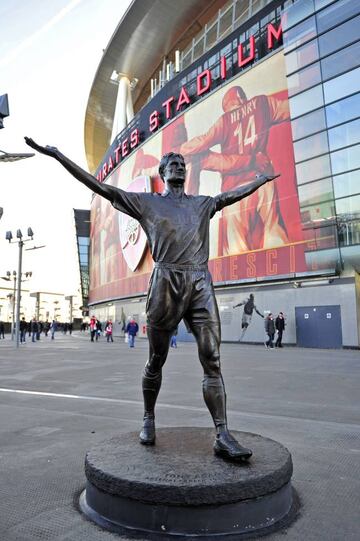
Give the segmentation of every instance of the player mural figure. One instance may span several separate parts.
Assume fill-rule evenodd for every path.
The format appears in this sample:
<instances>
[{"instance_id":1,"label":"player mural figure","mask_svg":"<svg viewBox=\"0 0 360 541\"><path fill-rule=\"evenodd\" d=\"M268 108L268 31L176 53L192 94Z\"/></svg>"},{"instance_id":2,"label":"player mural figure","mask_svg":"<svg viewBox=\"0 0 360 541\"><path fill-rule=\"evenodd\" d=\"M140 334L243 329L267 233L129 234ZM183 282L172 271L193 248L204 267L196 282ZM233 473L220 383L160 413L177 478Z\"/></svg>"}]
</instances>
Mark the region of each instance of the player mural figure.
<instances>
[{"instance_id":1,"label":"player mural figure","mask_svg":"<svg viewBox=\"0 0 360 541\"><path fill-rule=\"evenodd\" d=\"M150 445L155 444L155 406L162 380L162 368L167 358L172 334L183 318L197 340L199 357L204 371L203 386L204 399L212 417L216 430L214 452L221 457L235 461L247 459L252 455L252 451L242 446L229 432L226 414L226 395L220 365L220 320L211 277L208 268L209 246L209 222L216 212L248 196L278 176L260 176L247 185L214 197L206 196L188 196L184 189L186 171L184 159L181 155L172 153L165 154L160 162L159 173L166 187L162 193L131 193L107 184L98 182L96 178L78 166L54 147L42 147L29 138L25 138L27 144L39 152L56 159L75 177L94 192L109 200L116 209L129 215L140 222L147 236L151 253L155 264L150 281L146 307L149 345L149 358L145 366L142 382L144 405L144 422L140 437L141 444Z\"/></svg>"},{"instance_id":2,"label":"player mural figure","mask_svg":"<svg viewBox=\"0 0 360 541\"><path fill-rule=\"evenodd\" d=\"M206 133L196 136L181 145L180 151L189 165L190 170L188 191L197 195L199 188L199 176L202 169L221 173L223 191L228 191L252 180L257 172L269 176L274 175L273 165L267 151L270 129L273 125L288 121L290 117L288 101L265 95L260 95L248 98L241 86L233 86L225 94L222 101L223 114ZM263 189L244 201L239 201L234 207L224 209L222 218L223 226L223 253L218 255L226 255L255 249L259 247L268 248L289 243L288 233L280 211L276 184L268 184ZM209 149L220 144L221 152Z\"/></svg>"},{"instance_id":3,"label":"player mural figure","mask_svg":"<svg viewBox=\"0 0 360 541\"><path fill-rule=\"evenodd\" d=\"M242 332L239 341L243 339L247 329L251 322L254 309L260 317L264 318L264 316L257 308L254 303L254 295L250 293L249 298L234 306L233 307L234 309L240 306L244 306L242 320L241 324Z\"/></svg>"}]
</instances>

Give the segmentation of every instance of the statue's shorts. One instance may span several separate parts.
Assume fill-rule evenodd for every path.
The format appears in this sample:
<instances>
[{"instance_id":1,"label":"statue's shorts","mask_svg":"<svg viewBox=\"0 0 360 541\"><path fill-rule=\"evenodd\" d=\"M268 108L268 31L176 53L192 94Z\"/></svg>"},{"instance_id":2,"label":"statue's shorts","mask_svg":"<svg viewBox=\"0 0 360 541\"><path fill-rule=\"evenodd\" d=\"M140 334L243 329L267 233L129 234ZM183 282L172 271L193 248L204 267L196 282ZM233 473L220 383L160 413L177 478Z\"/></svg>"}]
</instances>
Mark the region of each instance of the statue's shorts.
<instances>
[{"instance_id":1,"label":"statue's shorts","mask_svg":"<svg viewBox=\"0 0 360 541\"><path fill-rule=\"evenodd\" d=\"M197 335L200 328L207 328L220 343L220 325L218 309L210 273L206 265L202 266L179 265L156 263L150 281L146 309L148 326L161 330L174 331L183 318L187 327Z\"/></svg>"}]
</instances>

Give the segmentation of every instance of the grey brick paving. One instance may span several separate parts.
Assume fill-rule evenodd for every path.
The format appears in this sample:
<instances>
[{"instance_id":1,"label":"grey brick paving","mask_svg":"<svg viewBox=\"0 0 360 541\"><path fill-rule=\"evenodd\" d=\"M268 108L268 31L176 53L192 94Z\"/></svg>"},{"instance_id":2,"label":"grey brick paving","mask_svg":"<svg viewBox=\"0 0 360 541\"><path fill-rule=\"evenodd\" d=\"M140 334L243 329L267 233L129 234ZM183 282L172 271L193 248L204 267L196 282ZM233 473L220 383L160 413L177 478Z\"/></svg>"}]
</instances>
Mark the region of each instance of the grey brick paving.
<instances>
[{"instance_id":1,"label":"grey brick paving","mask_svg":"<svg viewBox=\"0 0 360 541\"><path fill-rule=\"evenodd\" d=\"M63 541L103 541L120 539L114 534L103 531L87 521L78 513L75 502L84 485L83 463L86 450L94 444L115 434L137 429L140 425L142 413L140 378L147 351L147 342L139 340L132 351L119 338L112 345L102 341L91 344L87 335L63 336L59 334L54 342L44 339L35 344L27 343L16 351L8 337L0 342L0 541L27 541L40 540ZM222 366L227 389L230 426L235 429L258 433L280 441L291 451L294 463L293 484L303 502L299 518L286 530L266 537L271 541L286 539L290 541L359 541L360 461L360 351L331 351L288 348L271 352L260 346L224 344L222 348ZM194 344L180 344L178 350L171 350L166 367L157 413L157 426L211 426L209 415L203 404L201 392L201 371ZM40 392L45 394L18 394L4 389Z\"/></svg>"}]
</instances>

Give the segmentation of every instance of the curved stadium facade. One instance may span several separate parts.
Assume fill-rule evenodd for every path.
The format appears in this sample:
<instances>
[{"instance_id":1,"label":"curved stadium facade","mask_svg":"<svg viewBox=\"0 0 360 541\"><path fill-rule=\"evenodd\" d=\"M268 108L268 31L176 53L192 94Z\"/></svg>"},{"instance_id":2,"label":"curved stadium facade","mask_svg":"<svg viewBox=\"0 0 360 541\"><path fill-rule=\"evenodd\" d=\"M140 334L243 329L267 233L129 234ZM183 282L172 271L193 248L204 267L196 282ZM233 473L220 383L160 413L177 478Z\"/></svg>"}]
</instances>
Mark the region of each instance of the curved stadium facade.
<instances>
[{"instance_id":1,"label":"curved stadium facade","mask_svg":"<svg viewBox=\"0 0 360 541\"><path fill-rule=\"evenodd\" d=\"M287 321L283 342L315 347L359 347L360 326L360 4L351 0L230 0L188 0L181 2L134 0L120 22L101 60L90 92L85 121L85 145L89 168L99 179L128 191L163 191L157 170L161 156L168 151L182 152L187 162L186 192L212 195L235 188L251 179L258 170L282 172L276 184L267 185L247 199L218 213L211 221L210 269L212 273L221 317L223 341L237 341L241 337L244 304L252 293L258 312L284 312ZM136 316L142 337L146 337L145 301L152 262L144 233L137 222L115 210L108 202L95 195L91 209L89 306L100 320L113 319L118 334L127 316ZM260 342L264 336L263 321L254 311L243 341ZM183 326L179 328L180 339L192 339Z\"/></svg>"}]
</instances>

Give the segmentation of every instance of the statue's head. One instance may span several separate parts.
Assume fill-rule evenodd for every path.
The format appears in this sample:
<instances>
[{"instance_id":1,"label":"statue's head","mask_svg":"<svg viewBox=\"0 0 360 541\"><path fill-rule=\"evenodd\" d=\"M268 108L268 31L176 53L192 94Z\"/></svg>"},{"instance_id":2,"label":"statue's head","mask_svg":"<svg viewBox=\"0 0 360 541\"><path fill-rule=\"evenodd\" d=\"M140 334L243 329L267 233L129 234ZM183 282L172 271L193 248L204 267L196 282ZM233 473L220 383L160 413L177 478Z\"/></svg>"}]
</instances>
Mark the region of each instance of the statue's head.
<instances>
[{"instance_id":1,"label":"statue's head","mask_svg":"<svg viewBox=\"0 0 360 541\"><path fill-rule=\"evenodd\" d=\"M164 155L161 160L159 166L159 175L163 181L172 182L177 184L185 182L186 170L184 158L181 154L171 152Z\"/></svg>"},{"instance_id":2,"label":"statue's head","mask_svg":"<svg viewBox=\"0 0 360 541\"><path fill-rule=\"evenodd\" d=\"M238 86L233 86L226 92L223 98L222 103L222 107L224 112L228 112L239 108L244 101L247 101L247 97L242 87Z\"/></svg>"}]
</instances>

